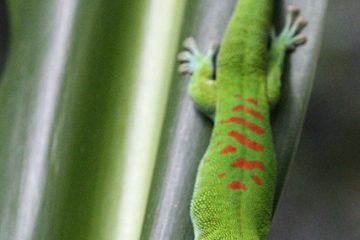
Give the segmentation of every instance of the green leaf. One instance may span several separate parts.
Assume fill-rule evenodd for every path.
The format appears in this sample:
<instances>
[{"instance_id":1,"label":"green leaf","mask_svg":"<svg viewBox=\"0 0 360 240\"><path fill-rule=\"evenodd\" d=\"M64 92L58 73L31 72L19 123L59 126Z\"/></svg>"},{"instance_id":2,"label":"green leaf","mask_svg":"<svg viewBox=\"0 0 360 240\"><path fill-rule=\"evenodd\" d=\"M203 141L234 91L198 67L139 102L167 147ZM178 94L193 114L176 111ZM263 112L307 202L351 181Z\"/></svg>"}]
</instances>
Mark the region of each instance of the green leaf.
<instances>
[{"instance_id":1,"label":"green leaf","mask_svg":"<svg viewBox=\"0 0 360 240\"><path fill-rule=\"evenodd\" d=\"M171 95L169 102L156 166L142 235L142 239L152 239L156 240L169 239L193 239L193 232L190 220L189 209L197 169L200 160L207 146L211 129L211 123L194 110L192 103L186 93L188 77L180 78L175 72L173 84L170 91ZM327 0L312 1L302 0L290 2L302 8L302 13L309 21L309 25L304 33L308 36L309 41L306 46L302 47L291 56L286 66L281 101L273 115L273 127L275 147L278 161L278 176L276 202L277 203L284 183L288 166L295 153L309 98L320 45L322 28ZM189 2L186 9L187 16L183 32L183 38L191 35L196 38L203 50L207 49L213 42L219 41L232 11L235 1L218 1L201 0ZM286 3L278 4L276 16L284 16L283 10ZM281 23L281 18L276 20Z\"/></svg>"},{"instance_id":2,"label":"green leaf","mask_svg":"<svg viewBox=\"0 0 360 240\"><path fill-rule=\"evenodd\" d=\"M105 0L99 1L57 0L8 0L10 23L10 47L5 70L0 85L0 186L3 191L0 197L0 239L15 240L64 239L75 240L138 239L140 233L165 107L170 77L175 57L185 1L141 1L125 0L119 1Z\"/></svg>"},{"instance_id":3,"label":"green leaf","mask_svg":"<svg viewBox=\"0 0 360 240\"><path fill-rule=\"evenodd\" d=\"M172 63L166 59L175 59L179 25L181 21L183 2L169 1L160 7L161 2L124 0L120 1L34 0L8 0L10 27L10 47L5 70L0 85L0 186L2 190L0 197L0 239L44 240L69 239L135 239L140 230L155 155L167 90L166 84L172 71ZM143 179L135 183L128 180L128 175L134 179L127 169L135 161ZM124 210L121 206L124 196L136 196L137 201ZM131 227L124 225L125 221L131 221ZM161 8L165 14L158 14ZM133 211L130 219L129 209Z\"/></svg>"}]
</instances>

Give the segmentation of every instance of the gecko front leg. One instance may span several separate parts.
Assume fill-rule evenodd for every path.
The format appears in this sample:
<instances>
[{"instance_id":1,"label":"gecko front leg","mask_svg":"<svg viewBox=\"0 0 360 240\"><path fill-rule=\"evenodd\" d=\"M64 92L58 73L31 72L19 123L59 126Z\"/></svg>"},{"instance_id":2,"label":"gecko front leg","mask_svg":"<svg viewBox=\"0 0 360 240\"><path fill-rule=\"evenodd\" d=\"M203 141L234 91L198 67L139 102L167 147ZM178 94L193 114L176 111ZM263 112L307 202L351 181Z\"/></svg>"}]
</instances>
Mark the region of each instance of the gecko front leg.
<instances>
[{"instance_id":1,"label":"gecko front leg","mask_svg":"<svg viewBox=\"0 0 360 240\"><path fill-rule=\"evenodd\" d=\"M304 17L299 16L300 10L296 7L290 5L287 11L288 11L284 28L283 29L279 36L273 38L270 51L270 58L268 71L267 84L267 94L268 102L271 107L275 106L278 101L280 97L281 78L283 65L284 60L286 51L290 50L294 50L298 46L304 44L306 41L306 36L299 34L303 28L308 24Z\"/></svg>"},{"instance_id":2,"label":"gecko front leg","mask_svg":"<svg viewBox=\"0 0 360 240\"><path fill-rule=\"evenodd\" d=\"M214 47L208 50L206 54L204 55L200 52L193 38L187 38L184 42L183 46L186 50L179 53L178 58L181 63L179 66L179 72L185 74L190 74L192 75L190 83L188 89L189 94L194 102L197 109L209 117L213 119L215 113L216 97L216 82L214 78L215 76L215 67L214 60L216 52L216 48Z\"/></svg>"}]
</instances>

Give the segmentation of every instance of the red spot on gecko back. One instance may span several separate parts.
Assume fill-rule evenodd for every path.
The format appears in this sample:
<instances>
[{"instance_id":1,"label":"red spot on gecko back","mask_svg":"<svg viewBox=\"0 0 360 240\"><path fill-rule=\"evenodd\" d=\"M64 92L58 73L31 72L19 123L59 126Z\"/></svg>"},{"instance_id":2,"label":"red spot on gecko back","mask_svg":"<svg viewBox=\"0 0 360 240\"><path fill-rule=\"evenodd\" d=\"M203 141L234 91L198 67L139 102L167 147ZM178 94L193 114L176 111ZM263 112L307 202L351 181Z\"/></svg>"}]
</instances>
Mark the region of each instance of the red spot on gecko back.
<instances>
[{"instance_id":1,"label":"red spot on gecko back","mask_svg":"<svg viewBox=\"0 0 360 240\"><path fill-rule=\"evenodd\" d=\"M242 111L251 115L256 118L260 120L264 120L265 118L261 113L253 109L249 108L246 107L242 105L238 105L238 106L233 107L232 111Z\"/></svg>"},{"instance_id":2,"label":"red spot on gecko back","mask_svg":"<svg viewBox=\"0 0 360 240\"><path fill-rule=\"evenodd\" d=\"M228 184L228 188L232 189L233 190L246 190L247 188L244 184L239 181L236 181L232 182Z\"/></svg>"},{"instance_id":3,"label":"red spot on gecko back","mask_svg":"<svg viewBox=\"0 0 360 240\"><path fill-rule=\"evenodd\" d=\"M235 94L234 97L237 98L241 98L243 97L239 94Z\"/></svg>"},{"instance_id":4,"label":"red spot on gecko back","mask_svg":"<svg viewBox=\"0 0 360 240\"><path fill-rule=\"evenodd\" d=\"M223 179L226 175L226 173L219 173L218 176L218 178Z\"/></svg>"},{"instance_id":5,"label":"red spot on gecko back","mask_svg":"<svg viewBox=\"0 0 360 240\"><path fill-rule=\"evenodd\" d=\"M258 103L256 99L254 98L247 98L246 101L254 105L257 105Z\"/></svg>"},{"instance_id":6,"label":"red spot on gecko back","mask_svg":"<svg viewBox=\"0 0 360 240\"><path fill-rule=\"evenodd\" d=\"M254 182L258 185L262 185L263 183L263 182L258 176L254 175L251 177Z\"/></svg>"},{"instance_id":7,"label":"red spot on gecko back","mask_svg":"<svg viewBox=\"0 0 360 240\"><path fill-rule=\"evenodd\" d=\"M259 161L249 161L242 159L237 159L237 160L233 162L231 166L235 168L239 168L247 170L257 169L263 171L264 171L264 165Z\"/></svg>"},{"instance_id":8,"label":"red spot on gecko back","mask_svg":"<svg viewBox=\"0 0 360 240\"><path fill-rule=\"evenodd\" d=\"M237 148L231 145L229 145L225 147L220 153L220 154L224 155L230 153L236 152L237 149L235 149Z\"/></svg>"},{"instance_id":9,"label":"red spot on gecko back","mask_svg":"<svg viewBox=\"0 0 360 240\"><path fill-rule=\"evenodd\" d=\"M260 135L264 133L264 129L242 118L236 117L232 117L228 119L221 122L221 123L225 124L230 123L234 123L239 125L243 125L244 126L255 133Z\"/></svg>"},{"instance_id":10,"label":"red spot on gecko back","mask_svg":"<svg viewBox=\"0 0 360 240\"><path fill-rule=\"evenodd\" d=\"M256 142L250 140L240 133L236 131L232 131L227 134L231 137L235 138L239 143L252 150L257 151L263 151L264 148L263 145L260 144Z\"/></svg>"}]
</instances>

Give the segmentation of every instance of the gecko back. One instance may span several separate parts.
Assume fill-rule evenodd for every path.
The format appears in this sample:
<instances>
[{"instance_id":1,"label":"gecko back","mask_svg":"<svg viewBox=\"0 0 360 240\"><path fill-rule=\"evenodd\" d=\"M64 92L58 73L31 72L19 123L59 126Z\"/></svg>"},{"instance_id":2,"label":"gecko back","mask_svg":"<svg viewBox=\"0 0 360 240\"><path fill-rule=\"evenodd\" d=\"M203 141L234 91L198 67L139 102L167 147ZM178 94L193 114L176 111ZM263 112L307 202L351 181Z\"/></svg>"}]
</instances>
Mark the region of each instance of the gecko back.
<instances>
[{"instance_id":1,"label":"gecko back","mask_svg":"<svg viewBox=\"0 0 360 240\"><path fill-rule=\"evenodd\" d=\"M270 105L275 105L279 97L281 68L286 50L304 43L306 38L297 34L305 25L304 20L298 17L298 9L290 7L286 25L283 31L272 43L270 50L267 48L273 9L273 1L267 0L243 0L238 2L228 26L221 44L217 65L212 63L214 52L213 48L203 55L198 50L193 40L187 40L184 45L187 50L178 55L182 62L179 71L192 74L189 92L198 109L214 120L214 127L211 138L210 144L200 164L191 205L191 215L197 240L235 239L255 240L266 238L270 225L275 185L275 157L272 142L270 123ZM212 79L216 70L216 82Z\"/></svg>"}]
</instances>

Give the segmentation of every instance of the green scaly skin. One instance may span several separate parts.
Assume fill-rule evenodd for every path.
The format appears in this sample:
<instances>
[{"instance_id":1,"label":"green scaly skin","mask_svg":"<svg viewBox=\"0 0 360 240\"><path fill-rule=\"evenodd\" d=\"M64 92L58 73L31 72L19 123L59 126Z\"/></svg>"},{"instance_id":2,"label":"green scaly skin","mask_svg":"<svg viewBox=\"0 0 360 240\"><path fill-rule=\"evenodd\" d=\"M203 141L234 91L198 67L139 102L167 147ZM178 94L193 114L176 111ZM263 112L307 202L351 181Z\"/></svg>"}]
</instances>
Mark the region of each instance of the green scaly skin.
<instances>
[{"instance_id":1,"label":"green scaly skin","mask_svg":"<svg viewBox=\"0 0 360 240\"><path fill-rule=\"evenodd\" d=\"M186 50L179 54L179 58L182 63L179 67L180 72L193 74L189 88L189 93L198 109L214 120L214 127L210 143L199 167L195 188L191 205L191 216L194 227L196 240L254 240L265 239L268 233L272 214L273 197L275 186L275 158L271 135L269 108L279 100L281 70L286 50L293 49L306 41L305 37L298 34L306 24L305 19L298 17L299 11L296 7L289 7L285 28L277 38L273 39L271 49L267 48L273 9L273 0L241 0L237 5L226 31L219 53L216 72L217 78L215 82L212 78L214 70L213 57L216 51L212 48L203 56L192 39L187 39L184 43Z\"/></svg>"}]
</instances>

